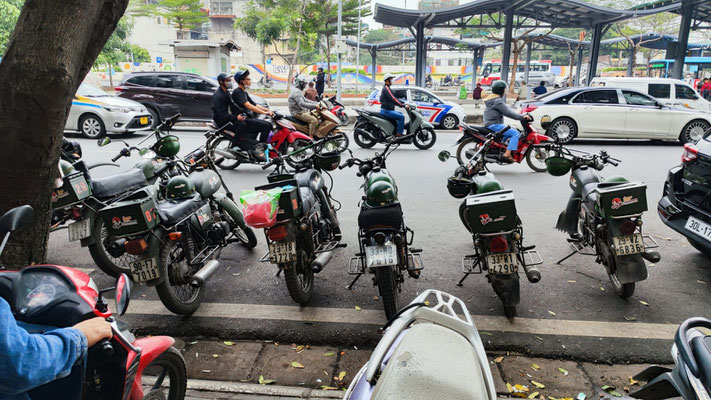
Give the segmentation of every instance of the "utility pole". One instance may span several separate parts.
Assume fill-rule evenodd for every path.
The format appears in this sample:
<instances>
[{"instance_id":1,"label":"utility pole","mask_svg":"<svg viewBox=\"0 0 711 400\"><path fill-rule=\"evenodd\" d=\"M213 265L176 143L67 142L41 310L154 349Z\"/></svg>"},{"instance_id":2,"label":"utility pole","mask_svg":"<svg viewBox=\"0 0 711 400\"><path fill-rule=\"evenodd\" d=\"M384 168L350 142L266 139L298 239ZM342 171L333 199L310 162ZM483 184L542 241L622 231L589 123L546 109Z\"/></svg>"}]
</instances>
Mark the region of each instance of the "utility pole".
<instances>
[{"instance_id":1,"label":"utility pole","mask_svg":"<svg viewBox=\"0 0 711 400\"><path fill-rule=\"evenodd\" d=\"M362 0L359 0L358 17L358 32L357 43L356 66L356 75L355 87L356 93L358 90L359 68L360 67L359 60L360 47L361 31L361 6Z\"/></svg>"},{"instance_id":2,"label":"utility pole","mask_svg":"<svg viewBox=\"0 0 711 400\"><path fill-rule=\"evenodd\" d=\"M341 78L342 70L342 0L338 0L338 16L337 35L338 47L337 74L337 99L340 103L342 92L342 76Z\"/></svg>"}]
</instances>

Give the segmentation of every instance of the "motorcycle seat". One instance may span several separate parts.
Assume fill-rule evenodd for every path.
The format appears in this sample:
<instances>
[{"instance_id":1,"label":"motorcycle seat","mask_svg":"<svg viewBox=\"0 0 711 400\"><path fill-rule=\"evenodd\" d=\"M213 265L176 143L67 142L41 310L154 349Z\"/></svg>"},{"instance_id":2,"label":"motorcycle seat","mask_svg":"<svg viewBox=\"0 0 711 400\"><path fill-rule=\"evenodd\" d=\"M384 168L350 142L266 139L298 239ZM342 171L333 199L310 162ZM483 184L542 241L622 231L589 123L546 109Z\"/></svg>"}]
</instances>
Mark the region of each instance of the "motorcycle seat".
<instances>
[{"instance_id":1,"label":"motorcycle seat","mask_svg":"<svg viewBox=\"0 0 711 400\"><path fill-rule=\"evenodd\" d=\"M289 115L288 115L284 117L293 123L301 125L305 125L305 122L293 116Z\"/></svg>"},{"instance_id":2,"label":"motorcycle seat","mask_svg":"<svg viewBox=\"0 0 711 400\"><path fill-rule=\"evenodd\" d=\"M699 375L702 382L707 388L711 388L711 335L707 335L705 336L699 336L692 339L690 344L694 357L699 367Z\"/></svg>"},{"instance_id":3,"label":"motorcycle seat","mask_svg":"<svg viewBox=\"0 0 711 400\"><path fill-rule=\"evenodd\" d=\"M307 187L298 187L299 195L301 199L302 209L304 212L308 212L312 209L316 202L315 194Z\"/></svg>"},{"instance_id":4,"label":"motorcycle seat","mask_svg":"<svg viewBox=\"0 0 711 400\"><path fill-rule=\"evenodd\" d=\"M93 195L99 199L106 199L139 187L146 186L148 183L142 170L140 169L132 169L130 171L102 178L94 179L91 180L92 190Z\"/></svg>"},{"instance_id":5,"label":"motorcycle seat","mask_svg":"<svg viewBox=\"0 0 711 400\"><path fill-rule=\"evenodd\" d=\"M496 132L492 130L485 126L480 126L468 125L468 128L477 132L484 135L494 133Z\"/></svg>"},{"instance_id":6,"label":"motorcycle seat","mask_svg":"<svg viewBox=\"0 0 711 400\"><path fill-rule=\"evenodd\" d=\"M194 197L185 199L175 200L176 201L169 200L158 202L156 207L162 224L166 226L170 226L174 225L204 205L207 201L203 199L198 193Z\"/></svg>"},{"instance_id":7,"label":"motorcycle seat","mask_svg":"<svg viewBox=\"0 0 711 400\"><path fill-rule=\"evenodd\" d=\"M414 399L483 400L488 398L486 390L485 374L478 362L477 354L469 341L462 335L450 329L431 323L420 323L413 326L401 335L401 339L393 351L374 389L372 399L377 400L410 400Z\"/></svg>"}]
</instances>

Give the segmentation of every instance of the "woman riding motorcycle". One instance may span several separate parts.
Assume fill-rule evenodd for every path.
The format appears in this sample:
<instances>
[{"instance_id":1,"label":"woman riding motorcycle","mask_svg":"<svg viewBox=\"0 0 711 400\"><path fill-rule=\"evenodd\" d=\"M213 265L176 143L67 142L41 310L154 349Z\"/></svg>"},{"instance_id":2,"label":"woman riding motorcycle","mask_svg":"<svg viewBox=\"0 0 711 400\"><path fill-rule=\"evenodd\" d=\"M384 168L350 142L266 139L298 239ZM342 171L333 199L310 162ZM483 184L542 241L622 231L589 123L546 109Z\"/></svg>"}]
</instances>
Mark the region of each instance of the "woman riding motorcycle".
<instances>
[{"instance_id":1,"label":"woman riding motorcycle","mask_svg":"<svg viewBox=\"0 0 711 400\"><path fill-rule=\"evenodd\" d=\"M506 127L503 123L503 116L520 121L528 120L532 122L532 117L527 114L522 115L517 113L507 106L505 100L505 94L507 90L507 84L500 80L496 80L491 87L491 94L484 98L486 107L483 114L484 126L493 131L500 131ZM504 132L503 136L509 139L506 151L503 156L505 161L514 162L514 160L511 156L511 152L517 150L520 133L517 129L512 128Z\"/></svg>"}]
</instances>

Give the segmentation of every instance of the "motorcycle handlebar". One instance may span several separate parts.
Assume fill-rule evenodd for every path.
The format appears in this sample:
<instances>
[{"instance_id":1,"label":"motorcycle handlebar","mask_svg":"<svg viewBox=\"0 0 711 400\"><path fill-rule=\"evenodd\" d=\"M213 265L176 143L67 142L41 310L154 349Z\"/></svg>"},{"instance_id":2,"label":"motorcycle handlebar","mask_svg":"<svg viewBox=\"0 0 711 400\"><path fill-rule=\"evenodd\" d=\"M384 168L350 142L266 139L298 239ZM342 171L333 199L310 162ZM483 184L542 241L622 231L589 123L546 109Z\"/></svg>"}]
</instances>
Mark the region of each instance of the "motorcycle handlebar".
<instances>
[{"instance_id":1,"label":"motorcycle handlebar","mask_svg":"<svg viewBox=\"0 0 711 400\"><path fill-rule=\"evenodd\" d=\"M278 159L276 158L273 159L261 167L264 171L265 170L270 167L276 164Z\"/></svg>"},{"instance_id":2,"label":"motorcycle handlebar","mask_svg":"<svg viewBox=\"0 0 711 400\"><path fill-rule=\"evenodd\" d=\"M121 150L120 153L111 159L112 162L116 162L119 159L126 156L130 156L130 149L125 148Z\"/></svg>"}]
</instances>

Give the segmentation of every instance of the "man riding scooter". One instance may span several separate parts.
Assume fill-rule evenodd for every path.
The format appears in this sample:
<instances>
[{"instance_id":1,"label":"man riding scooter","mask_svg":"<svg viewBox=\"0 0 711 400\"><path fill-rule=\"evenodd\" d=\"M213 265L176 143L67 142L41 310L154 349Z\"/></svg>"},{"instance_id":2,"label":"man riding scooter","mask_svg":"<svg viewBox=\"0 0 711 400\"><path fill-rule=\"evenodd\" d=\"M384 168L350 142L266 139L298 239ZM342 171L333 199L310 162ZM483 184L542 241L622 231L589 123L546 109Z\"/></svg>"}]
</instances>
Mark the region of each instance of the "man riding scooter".
<instances>
[{"instance_id":1,"label":"man riding scooter","mask_svg":"<svg viewBox=\"0 0 711 400\"><path fill-rule=\"evenodd\" d=\"M528 114L522 115L517 113L507 106L505 100L505 94L507 90L507 84L500 79L492 83L491 89L492 93L484 98L486 107L483 114L484 126L493 131L500 131L507 127L503 123L503 116L520 121L531 121L534 119ZM515 162L510 153L518 149L518 145L520 133L517 129L511 128L503 133L504 138L508 138L508 142L507 149L503 156L503 160L511 163Z\"/></svg>"},{"instance_id":2,"label":"man riding scooter","mask_svg":"<svg viewBox=\"0 0 711 400\"><path fill-rule=\"evenodd\" d=\"M318 102L307 100L304 95L303 91L306 85L306 81L300 77L297 76L294 81L294 87L288 98L289 112L296 118L308 124L309 136L312 140L313 138L319 123L319 119L311 114L310 110L316 109L318 106Z\"/></svg>"},{"instance_id":3,"label":"man riding scooter","mask_svg":"<svg viewBox=\"0 0 711 400\"><path fill-rule=\"evenodd\" d=\"M395 106L403 107L409 110L409 106L404 104L394 96L390 88L392 81L395 75L391 73L386 73L384 77L384 86L381 91L380 98L381 107L380 114L392 120L396 121L396 136L402 136L404 129L404 114L394 110Z\"/></svg>"}]
</instances>

